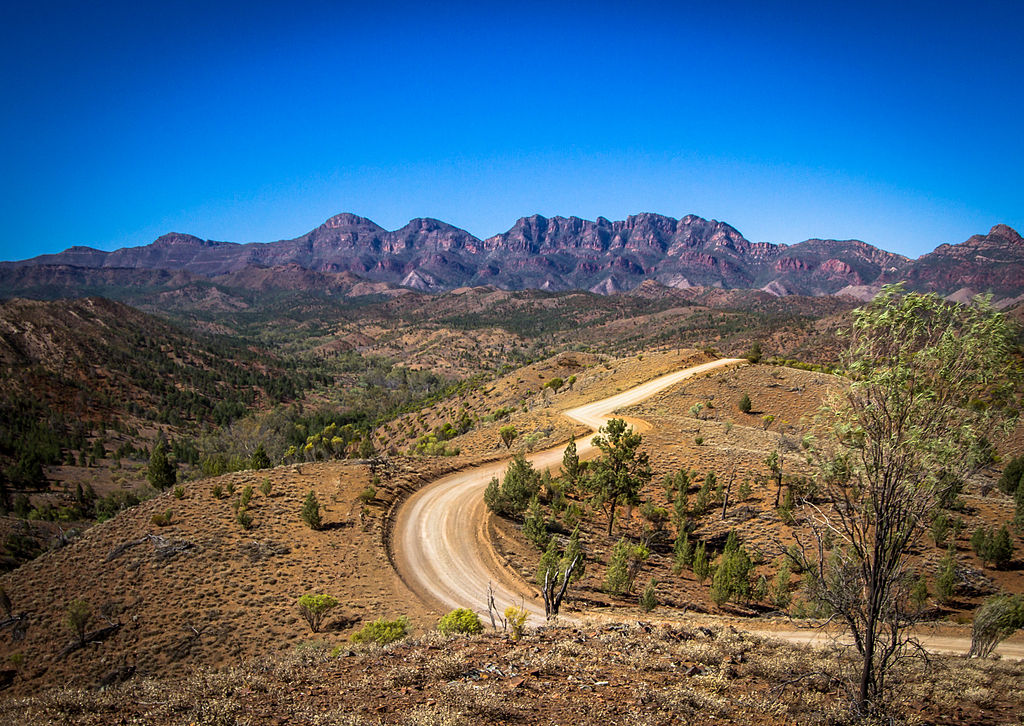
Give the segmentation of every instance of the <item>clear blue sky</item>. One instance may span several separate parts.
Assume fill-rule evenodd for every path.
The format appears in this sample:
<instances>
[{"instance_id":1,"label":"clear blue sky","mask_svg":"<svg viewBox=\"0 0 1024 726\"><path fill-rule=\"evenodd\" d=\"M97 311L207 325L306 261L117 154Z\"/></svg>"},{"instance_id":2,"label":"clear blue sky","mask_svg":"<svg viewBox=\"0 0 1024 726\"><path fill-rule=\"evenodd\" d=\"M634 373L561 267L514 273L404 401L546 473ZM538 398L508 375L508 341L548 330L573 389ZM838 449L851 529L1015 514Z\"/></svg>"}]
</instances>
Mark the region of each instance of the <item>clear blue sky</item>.
<instances>
[{"instance_id":1,"label":"clear blue sky","mask_svg":"<svg viewBox=\"0 0 1024 726\"><path fill-rule=\"evenodd\" d=\"M676 216L692 213L729 222L751 240L794 243L810 237L857 238L913 257L1004 222L1024 232L1024 2L838 3L422 3L57 3L10 0L0 10L0 221L0 259L19 259L80 244L109 249L148 243L167 230L244 243L295 237L341 211L365 215L391 230L418 216L437 217L484 237L506 230L519 217L531 214L621 217L646 210Z\"/></svg>"}]
</instances>

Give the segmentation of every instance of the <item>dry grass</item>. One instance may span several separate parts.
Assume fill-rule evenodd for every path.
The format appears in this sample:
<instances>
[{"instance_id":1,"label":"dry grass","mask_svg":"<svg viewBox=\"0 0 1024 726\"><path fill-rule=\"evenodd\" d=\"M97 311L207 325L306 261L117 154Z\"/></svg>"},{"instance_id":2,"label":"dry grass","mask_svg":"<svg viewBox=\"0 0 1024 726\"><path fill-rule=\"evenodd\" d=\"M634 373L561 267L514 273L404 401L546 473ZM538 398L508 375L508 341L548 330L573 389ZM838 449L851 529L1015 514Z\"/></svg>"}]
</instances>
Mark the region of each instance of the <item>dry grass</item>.
<instances>
[{"instance_id":1,"label":"dry grass","mask_svg":"<svg viewBox=\"0 0 1024 726\"><path fill-rule=\"evenodd\" d=\"M553 629L530 634L516 645L499 634L446 638L433 633L392 646L333 650L327 645L309 645L221 670L203 669L181 679L141 679L100 691L66 687L0 703L0 722L44 724L236 724L289 723L350 725L388 723L419 725L506 723L660 724L721 722L743 724L841 724L853 722L841 678L842 655L834 651L809 649L722 628L709 628L693 623L689 626L613 625L598 629ZM901 677L902 687L892 713L900 723L1014 723L1024 704L1024 693L1019 688L1024 664L934 657L929 664L910 662Z\"/></svg>"}]
</instances>

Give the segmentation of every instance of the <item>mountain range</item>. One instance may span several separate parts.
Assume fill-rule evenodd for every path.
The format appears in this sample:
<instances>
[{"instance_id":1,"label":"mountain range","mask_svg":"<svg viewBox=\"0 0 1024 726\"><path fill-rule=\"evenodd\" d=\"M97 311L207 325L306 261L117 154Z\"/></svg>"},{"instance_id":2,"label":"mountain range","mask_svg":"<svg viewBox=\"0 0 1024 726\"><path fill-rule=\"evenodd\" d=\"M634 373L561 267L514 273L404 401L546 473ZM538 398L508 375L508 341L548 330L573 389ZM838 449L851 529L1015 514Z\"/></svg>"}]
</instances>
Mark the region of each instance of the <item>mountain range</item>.
<instances>
[{"instance_id":1,"label":"mountain range","mask_svg":"<svg viewBox=\"0 0 1024 726\"><path fill-rule=\"evenodd\" d=\"M151 244L108 252L81 246L23 261L0 263L0 294L39 294L58 297L71 290L101 295L105 286L132 285L167 289L197 280L232 281L235 286L338 291L348 295L379 293L401 287L435 293L465 286L489 285L504 289L585 290L607 295L631 290L647 279L672 288L707 287L762 290L775 295L846 295L869 298L882 284L906 280L911 288L960 298L987 291L1005 306L1024 298L1024 239L1005 224L955 245L944 244L915 261L860 241L811 239L793 245L750 242L729 224L692 215L679 219L645 212L620 221L535 216L520 218L509 231L484 239L437 219L419 218L392 232L363 217L340 213L299 238L266 243L238 243L204 240L188 234L166 233Z\"/></svg>"}]
</instances>

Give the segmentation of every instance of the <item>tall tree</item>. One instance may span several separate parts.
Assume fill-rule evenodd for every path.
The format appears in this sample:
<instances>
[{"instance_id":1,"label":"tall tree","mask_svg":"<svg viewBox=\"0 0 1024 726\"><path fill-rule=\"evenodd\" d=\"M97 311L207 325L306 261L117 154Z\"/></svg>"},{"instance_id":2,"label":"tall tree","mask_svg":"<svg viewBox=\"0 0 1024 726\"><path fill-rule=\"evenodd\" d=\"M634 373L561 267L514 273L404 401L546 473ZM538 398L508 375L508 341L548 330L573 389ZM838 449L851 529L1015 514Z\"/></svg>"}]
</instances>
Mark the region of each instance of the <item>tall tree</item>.
<instances>
[{"instance_id":1,"label":"tall tree","mask_svg":"<svg viewBox=\"0 0 1024 726\"><path fill-rule=\"evenodd\" d=\"M811 574L817 595L848 625L860 658L859 677L854 686L861 712L879 708L889 672L913 643L909 629L917 614L908 599L914 579L906 553L920 541L937 506L961 489L966 478L993 461L992 434L1011 425L1017 414L1016 379L1011 373L1012 340L1007 322L982 298L967 306L944 301L934 294L906 293L901 286L889 286L865 307L855 310L844 362L851 384L828 399L818 419L824 433L811 443L827 505L813 508L812 522L817 538Z\"/></svg>"},{"instance_id":2,"label":"tall tree","mask_svg":"<svg viewBox=\"0 0 1024 726\"><path fill-rule=\"evenodd\" d=\"M607 534L611 537L616 509L619 503L638 504L640 490L651 479L652 473L647 452L637 451L642 441L642 436L627 425L623 419L615 418L599 429L599 434L591 441L601 452L601 456L590 465L591 473L587 481L588 487L594 495L596 504L605 507L608 513Z\"/></svg>"}]
</instances>

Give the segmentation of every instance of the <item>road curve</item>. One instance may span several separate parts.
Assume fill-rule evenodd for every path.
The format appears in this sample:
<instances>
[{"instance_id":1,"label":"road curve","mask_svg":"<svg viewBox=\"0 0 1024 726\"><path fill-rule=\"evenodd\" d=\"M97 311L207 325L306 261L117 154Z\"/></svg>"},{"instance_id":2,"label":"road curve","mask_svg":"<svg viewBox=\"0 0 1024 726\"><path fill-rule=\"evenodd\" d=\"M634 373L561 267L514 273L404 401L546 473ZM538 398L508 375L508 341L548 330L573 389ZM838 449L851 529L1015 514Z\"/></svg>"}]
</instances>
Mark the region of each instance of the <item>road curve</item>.
<instances>
[{"instance_id":1,"label":"road curve","mask_svg":"<svg viewBox=\"0 0 1024 726\"><path fill-rule=\"evenodd\" d=\"M391 539L392 558L401 578L417 596L442 612L457 607L469 607L484 615L487 611L486 596L489 583L493 588L496 605L502 610L509 604L524 602L534 625L544 618L543 603L533 598L533 588L496 557L488 532L488 513L483 501L483 492L492 477L501 477L508 463L506 459L460 471L433 482L415 493L398 510ZM606 422L614 411L639 402L690 377L719 368L744 364L744 359L721 359L664 375L606 399L564 411L564 415L596 430ZM565 449L561 446L532 454L527 457L538 470L558 470ZM589 435L576 443L580 459L593 458L595 451ZM638 428L647 428L644 422L632 421Z\"/></svg>"}]
</instances>

